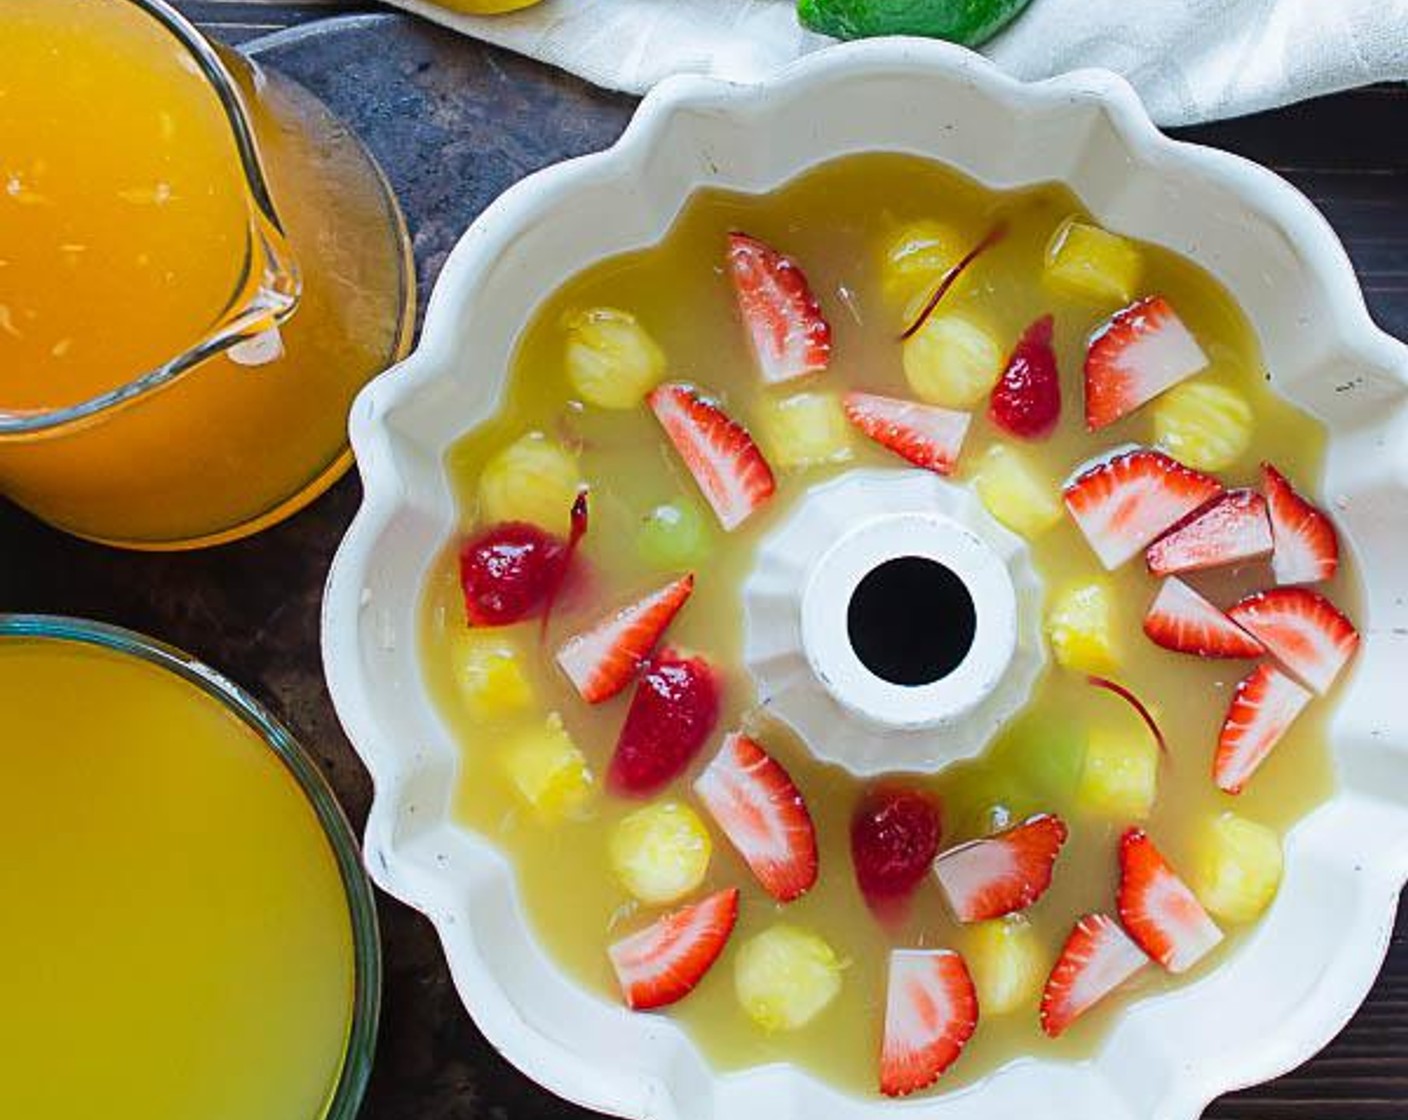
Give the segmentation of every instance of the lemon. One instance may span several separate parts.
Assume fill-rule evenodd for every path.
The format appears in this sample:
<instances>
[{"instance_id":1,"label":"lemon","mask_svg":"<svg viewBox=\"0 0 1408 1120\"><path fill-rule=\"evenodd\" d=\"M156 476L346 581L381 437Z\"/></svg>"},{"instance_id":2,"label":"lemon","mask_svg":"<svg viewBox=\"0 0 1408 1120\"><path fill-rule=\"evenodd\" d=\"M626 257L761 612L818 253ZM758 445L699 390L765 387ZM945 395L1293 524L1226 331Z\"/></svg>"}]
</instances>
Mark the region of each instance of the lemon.
<instances>
[{"instance_id":1,"label":"lemon","mask_svg":"<svg viewBox=\"0 0 1408 1120\"><path fill-rule=\"evenodd\" d=\"M450 10L472 15L491 15L507 13L531 6L540 0L432 0L439 5Z\"/></svg>"}]
</instances>

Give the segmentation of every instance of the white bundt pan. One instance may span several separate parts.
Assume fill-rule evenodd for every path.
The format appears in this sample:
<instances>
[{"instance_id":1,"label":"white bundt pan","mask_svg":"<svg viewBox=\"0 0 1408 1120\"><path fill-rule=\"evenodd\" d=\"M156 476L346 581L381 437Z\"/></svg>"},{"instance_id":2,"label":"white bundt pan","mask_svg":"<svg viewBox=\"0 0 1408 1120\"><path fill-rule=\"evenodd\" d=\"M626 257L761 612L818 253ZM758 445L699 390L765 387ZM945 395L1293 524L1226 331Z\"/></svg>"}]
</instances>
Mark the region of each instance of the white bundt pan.
<instances>
[{"instance_id":1,"label":"white bundt pan","mask_svg":"<svg viewBox=\"0 0 1408 1120\"><path fill-rule=\"evenodd\" d=\"M322 623L326 671L340 718L376 783L364 850L373 880L435 923L463 1000L482 1032L513 1063L554 1093L594 1109L635 1118L853 1118L898 1113L955 1120L1019 1114L1053 1120L1186 1120L1219 1093L1281 1074L1308 1058L1342 1027L1368 992L1386 950L1408 862L1408 426L1408 350L1371 324L1347 256L1324 220L1301 195L1269 171L1230 155L1168 140L1151 125L1132 91L1113 75L1087 70L1033 85L1009 80L978 56L943 44L893 39L825 50L754 86L681 77L658 87L614 148L538 172L506 192L470 227L448 259L431 299L420 348L359 396L350 426L367 496L331 570ZM822 160L874 149L930 155L997 189L1056 179L1070 186L1103 225L1186 254L1221 279L1251 318L1277 388L1331 428L1326 492L1366 584L1362 650L1332 725L1338 792L1291 832L1283 889L1267 917L1227 962L1193 985L1138 1001L1120 1016L1091 1061L1018 1060L963 1090L898 1103L848 1096L784 1064L718 1074L670 1018L632 1013L573 984L530 936L506 858L450 818L458 751L431 703L418 661L417 602L428 567L454 530L455 512L442 461L451 442L494 411L518 334L536 305L564 278L603 257L657 242L692 191L708 186L766 192Z\"/></svg>"}]
</instances>

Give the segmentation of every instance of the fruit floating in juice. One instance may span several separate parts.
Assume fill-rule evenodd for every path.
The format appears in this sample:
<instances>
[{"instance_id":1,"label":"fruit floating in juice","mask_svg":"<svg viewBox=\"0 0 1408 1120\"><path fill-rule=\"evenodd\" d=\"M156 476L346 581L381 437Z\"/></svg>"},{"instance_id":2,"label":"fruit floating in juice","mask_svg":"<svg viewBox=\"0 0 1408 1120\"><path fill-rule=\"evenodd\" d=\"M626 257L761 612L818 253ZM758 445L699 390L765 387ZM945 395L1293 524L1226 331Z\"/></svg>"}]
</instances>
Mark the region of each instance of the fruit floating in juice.
<instances>
[{"instance_id":1,"label":"fruit floating in juice","mask_svg":"<svg viewBox=\"0 0 1408 1120\"><path fill-rule=\"evenodd\" d=\"M182 1120L212 1114L231 1120L322 1120L347 1059L357 978L349 900L331 844L304 791L266 741L213 694L161 665L84 640L21 636L11 629L0 637L0 702L6 714L0 769L6 804L0 819L0 890L8 906L0 937L0 980L7 1004L0 1031L0 1115L31 1120Z\"/></svg>"},{"instance_id":2,"label":"fruit floating in juice","mask_svg":"<svg viewBox=\"0 0 1408 1120\"><path fill-rule=\"evenodd\" d=\"M856 1092L896 1095L965 1083L1020 1055L1087 1056L1124 1002L1218 966L1277 894L1283 831L1325 796L1332 780L1325 731L1335 689L1356 647L1354 582L1315 492L1324 433L1269 389L1251 333L1229 295L1185 259L1099 228L1060 187L994 193L916 157L866 154L832 162L763 197L701 192L658 245L592 266L546 297L520 338L500 413L456 444L446 464L460 498L465 538L438 566L425 594L425 670L464 755L457 813L510 856L536 933L564 968L604 997L669 1011L721 1069L785 1060ZM995 520L1020 537L1043 583L1047 665L1024 708L975 760L864 780L817 758L759 702L743 664L741 591L759 542L809 487L857 467L935 472L975 494ZM562 741L533 764L556 775L553 784L523 781L509 743L554 719ZM532 579L513 566L496 579L485 546L507 535L535 542ZM465 696L467 634L511 664ZM591 510L573 560L565 561L572 503ZM570 810L544 812L535 789L570 790ZM498 593L528 607L493 619L483 604Z\"/></svg>"},{"instance_id":3,"label":"fruit floating in juice","mask_svg":"<svg viewBox=\"0 0 1408 1120\"><path fill-rule=\"evenodd\" d=\"M175 16L132 0L8 0L1 6L0 129L0 491L54 525L82 535L136 547L178 547L240 536L295 510L331 483L350 464L345 435L347 409L360 385L402 353L409 339L410 303L404 229L378 171L347 133L308 93L230 53L218 56ZM276 325L279 335L265 333L259 345L221 351L215 342Z\"/></svg>"}]
</instances>

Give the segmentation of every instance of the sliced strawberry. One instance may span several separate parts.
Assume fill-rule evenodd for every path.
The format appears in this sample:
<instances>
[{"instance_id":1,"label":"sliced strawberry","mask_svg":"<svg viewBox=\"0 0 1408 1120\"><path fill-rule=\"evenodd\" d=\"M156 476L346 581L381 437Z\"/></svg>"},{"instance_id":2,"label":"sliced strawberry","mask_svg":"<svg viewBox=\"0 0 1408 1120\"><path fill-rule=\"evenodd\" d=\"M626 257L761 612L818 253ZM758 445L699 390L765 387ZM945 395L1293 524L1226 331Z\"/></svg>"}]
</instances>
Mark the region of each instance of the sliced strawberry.
<instances>
[{"instance_id":1,"label":"sliced strawberry","mask_svg":"<svg viewBox=\"0 0 1408 1120\"><path fill-rule=\"evenodd\" d=\"M1053 317L1048 314L1032 323L1021 337L1008 360L1005 370L991 394L989 414L994 423L1011 434L1021 438L1036 439L1048 435L1058 423L1061 407L1060 382L1053 346Z\"/></svg>"},{"instance_id":2,"label":"sliced strawberry","mask_svg":"<svg viewBox=\"0 0 1408 1120\"><path fill-rule=\"evenodd\" d=\"M1267 555L1272 551L1272 536L1265 498L1253 491L1242 489L1227 492L1195 517L1152 544L1145 555L1149 569L1155 576L1203 570L1238 563Z\"/></svg>"},{"instance_id":3,"label":"sliced strawberry","mask_svg":"<svg viewBox=\"0 0 1408 1120\"><path fill-rule=\"evenodd\" d=\"M843 408L850 422L865 435L912 463L941 474L952 473L970 423L970 414L925 404L861 392L849 392L843 397Z\"/></svg>"},{"instance_id":4,"label":"sliced strawberry","mask_svg":"<svg viewBox=\"0 0 1408 1120\"><path fill-rule=\"evenodd\" d=\"M608 954L627 1006L634 1010L644 1010L672 1004L691 992L718 958L733 929L737 918L739 890L726 889L665 915L648 926L610 945Z\"/></svg>"},{"instance_id":5,"label":"sliced strawberry","mask_svg":"<svg viewBox=\"0 0 1408 1120\"><path fill-rule=\"evenodd\" d=\"M1241 628L1219 609L1177 577L1169 577L1164 582L1145 616L1143 628L1147 636L1158 645L1169 650L1210 658L1256 658L1264 652L1262 644Z\"/></svg>"},{"instance_id":6,"label":"sliced strawberry","mask_svg":"<svg viewBox=\"0 0 1408 1120\"><path fill-rule=\"evenodd\" d=\"M715 404L702 398L692 387L677 383L668 383L655 388L647 397L648 403L725 530L730 532L773 495L775 482L772 470L747 431Z\"/></svg>"},{"instance_id":7,"label":"sliced strawberry","mask_svg":"<svg viewBox=\"0 0 1408 1120\"><path fill-rule=\"evenodd\" d=\"M1276 587L1247 596L1228 610L1229 617L1264 644L1267 650L1303 681L1321 695L1328 691L1357 648L1359 636L1353 625L1324 597L1304 586Z\"/></svg>"},{"instance_id":8,"label":"sliced strawberry","mask_svg":"<svg viewBox=\"0 0 1408 1120\"><path fill-rule=\"evenodd\" d=\"M711 734L717 721L720 698L718 684L711 666L702 657L685 657L666 649L653 657L642 672L622 727L607 775L608 785L616 793L628 796L645 796L653 794L684 771Z\"/></svg>"},{"instance_id":9,"label":"sliced strawberry","mask_svg":"<svg viewBox=\"0 0 1408 1120\"><path fill-rule=\"evenodd\" d=\"M1068 485L1064 493L1065 505L1105 567L1111 570L1126 562L1174 525L1222 493L1221 484L1209 476L1186 467L1162 452L1138 448L1091 466Z\"/></svg>"},{"instance_id":10,"label":"sliced strawberry","mask_svg":"<svg viewBox=\"0 0 1408 1120\"><path fill-rule=\"evenodd\" d=\"M1271 464L1262 465L1263 489L1267 501L1274 542L1273 571L1277 584L1302 584L1332 579L1338 566L1339 547L1336 531L1328 516L1297 493L1285 477Z\"/></svg>"},{"instance_id":11,"label":"sliced strawberry","mask_svg":"<svg viewBox=\"0 0 1408 1120\"><path fill-rule=\"evenodd\" d=\"M740 312L763 380L770 385L826 369L831 355L831 331L827 321L802 272L795 262L756 238L736 232L729 235L728 264Z\"/></svg>"},{"instance_id":12,"label":"sliced strawberry","mask_svg":"<svg viewBox=\"0 0 1408 1120\"><path fill-rule=\"evenodd\" d=\"M817 878L818 858L815 831L806 804L784 768L749 737L735 732L727 737L718 754L694 783L694 791L728 839L770 895L782 902L792 901L809 890Z\"/></svg>"},{"instance_id":13,"label":"sliced strawberry","mask_svg":"<svg viewBox=\"0 0 1408 1120\"><path fill-rule=\"evenodd\" d=\"M1239 794L1257 769L1271 752L1313 696L1309 691L1269 664L1261 664L1236 686L1232 702L1222 728L1214 760L1213 775L1218 787L1228 794Z\"/></svg>"},{"instance_id":14,"label":"sliced strawberry","mask_svg":"<svg viewBox=\"0 0 1408 1120\"><path fill-rule=\"evenodd\" d=\"M1042 998L1040 1016L1043 1031L1052 1038L1058 1037L1082 1014L1129 979L1149 962L1148 958L1111 917L1097 913L1084 916L1074 927L1048 980Z\"/></svg>"},{"instance_id":15,"label":"sliced strawberry","mask_svg":"<svg viewBox=\"0 0 1408 1120\"><path fill-rule=\"evenodd\" d=\"M598 703L620 692L630 681L692 592L694 579L691 573L605 618L589 630L568 639L557 652L556 659L583 699L590 703Z\"/></svg>"},{"instance_id":16,"label":"sliced strawberry","mask_svg":"<svg viewBox=\"0 0 1408 1120\"><path fill-rule=\"evenodd\" d=\"M1121 876L1118 891L1118 908L1122 924L1141 949L1171 972L1180 973L1190 968L1221 942L1223 935L1194 894L1172 869L1143 829L1131 828L1122 836L1119 855Z\"/></svg>"},{"instance_id":17,"label":"sliced strawberry","mask_svg":"<svg viewBox=\"0 0 1408 1120\"><path fill-rule=\"evenodd\" d=\"M880 1090L888 1097L900 1097L932 1085L957 1059L976 1029L979 1011L975 986L961 955L951 950L891 950L880 1071Z\"/></svg>"},{"instance_id":18,"label":"sliced strawberry","mask_svg":"<svg viewBox=\"0 0 1408 1120\"><path fill-rule=\"evenodd\" d=\"M1054 865L1068 834L1064 822L1056 816L1043 813L995 835L966 843L941 853L934 863L935 874L952 910L960 923L994 919L1025 908L1037 901L1050 886Z\"/></svg>"},{"instance_id":19,"label":"sliced strawberry","mask_svg":"<svg viewBox=\"0 0 1408 1120\"><path fill-rule=\"evenodd\" d=\"M1092 336L1085 360L1085 405L1087 426L1093 431L1113 423L1207 366L1207 356L1166 300L1158 295L1139 300L1118 312Z\"/></svg>"}]
</instances>

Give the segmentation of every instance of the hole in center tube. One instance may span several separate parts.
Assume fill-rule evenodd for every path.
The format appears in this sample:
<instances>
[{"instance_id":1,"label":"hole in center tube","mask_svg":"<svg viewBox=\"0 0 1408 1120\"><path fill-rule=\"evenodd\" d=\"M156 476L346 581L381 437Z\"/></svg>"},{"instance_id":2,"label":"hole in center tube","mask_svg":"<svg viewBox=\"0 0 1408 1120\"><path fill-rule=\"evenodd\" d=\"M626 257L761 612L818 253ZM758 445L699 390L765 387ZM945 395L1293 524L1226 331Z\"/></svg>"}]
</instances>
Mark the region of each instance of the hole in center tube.
<instances>
[{"instance_id":1,"label":"hole in center tube","mask_svg":"<svg viewBox=\"0 0 1408 1120\"><path fill-rule=\"evenodd\" d=\"M868 670L889 683L906 686L925 686L946 677L960 665L973 645L977 617L972 597L965 583L945 565L920 556L907 556L891 559L870 571L855 587L848 606L847 627L853 650Z\"/></svg>"}]
</instances>

